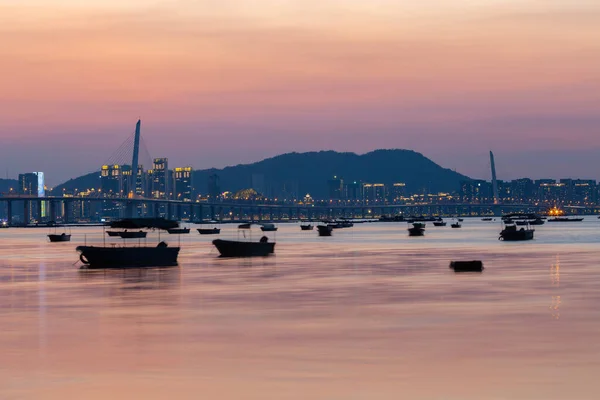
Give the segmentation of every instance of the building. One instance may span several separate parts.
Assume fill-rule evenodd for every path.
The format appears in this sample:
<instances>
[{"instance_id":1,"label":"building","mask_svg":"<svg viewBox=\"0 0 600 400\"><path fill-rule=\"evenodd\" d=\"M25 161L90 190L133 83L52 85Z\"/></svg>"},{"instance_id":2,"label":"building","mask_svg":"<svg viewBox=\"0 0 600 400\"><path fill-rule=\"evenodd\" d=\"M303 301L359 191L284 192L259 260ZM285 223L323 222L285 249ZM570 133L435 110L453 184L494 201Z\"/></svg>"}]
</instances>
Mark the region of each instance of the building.
<instances>
[{"instance_id":1,"label":"building","mask_svg":"<svg viewBox=\"0 0 600 400\"><path fill-rule=\"evenodd\" d=\"M344 192L345 192L347 200L354 201L362 201L363 199L363 187L362 183L355 181L345 184Z\"/></svg>"},{"instance_id":2,"label":"building","mask_svg":"<svg viewBox=\"0 0 600 400\"><path fill-rule=\"evenodd\" d=\"M18 178L19 182L18 192L20 195L24 195L36 197L45 197L44 174L43 172L33 172L31 173L19 174Z\"/></svg>"},{"instance_id":3,"label":"building","mask_svg":"<svg viewBox=\"0 0 600 400\"><path fill-rule=\"evenodd\" d=\"M103 165L101 168L101 176L100 178L101 190L103 197L113 198L114 197L121 197L122 192L123 188L123 179L120 165Z\"/></svg>"},{"instance_id":4,"label":"building","mask_svg":"<svg viewBox=\"0 0 600 400\"><path fill-rule=\"evenodd\" d=\"M467 203L493 203L493 192L492 183L482 180L470 180L466 181L461 181L461 188L460 197L462 202Z\"/></svg>"},{"instance_id":5,"label":"building","mask_svg":"<svg viewBox=\"0 0 600 400\"><path fill-rule=\"evenodd\" d=\"M220 198L221 197L220 178L217 174L213 174L208 177L207 188L208 195L211 200L216 200Z\"/></svg>"},{"instance_id":6,"label":"building","mask_svg":"<svg viewBox=\"0 0 600 400\"><path fill-rule=\"evenodd\" d=\"M510 184L511 184L511 190L512 194L513 202L519 204L528 203L534 200L536 196L535 195L536 193L534 181L528 178L522 178L520 179L512 180Z\"/></svg>"},{"instance_id":7,"label":"building","mask_svg":"<svg viewBox=\"0 0 600 400\"><path fill-rule=\"evenodd\" d=\"M341 200L345 198L343 194L344 185L343 183L343 179L335 176L333 178L327 181L328 188L329 200Z\"/></svg>"},{"instance_id":8,"label":"building","mask_svg":"<svg viewBox=\"0 0 600 400\"><path fill-rule=\"evenodd\" d=\"M192 177L193 179L193 168L189 166L184 167L179 167L174 169L174 196L175 200L186 201L193 201L194 199Z\"/></svg>"},{"instance_id":9,"label":"building","mask_svg":"<svg viewBox=\"0 0 600 400\"><path fill-rule=\"evenodd\" d=\"M387 197L386 192L386 186L381 183L369 184L371 183L367 183L363 185L363 196L364 200L368 202L372 202L385 203Z\"/></svg>"},{"instance_id":10,"label":"building","mask_svg":"<svg viewBox=\"0 0 600 400\"><path fill-rule=\"evenodd\" d=\"M168 158L155 158L153 164L153 169L149 172L152 177L152 182L151 197L157 199L170 199L171 197L169 184L171 179L169 172L168 165Z\"/></svg>"},{"instance_id":11,"label":"building","mask_svg":"<svg viewBox=\"0 0 600 400\"><path fill-rule=\"evenodd\" d=\"M407 193L406 192L406 187L405 183L395 183L392 185L392 189L390 192L390 197L389 201L394 204L398 204L402 203L404 198L406 198Z\"/></svg>"}]
</instances>

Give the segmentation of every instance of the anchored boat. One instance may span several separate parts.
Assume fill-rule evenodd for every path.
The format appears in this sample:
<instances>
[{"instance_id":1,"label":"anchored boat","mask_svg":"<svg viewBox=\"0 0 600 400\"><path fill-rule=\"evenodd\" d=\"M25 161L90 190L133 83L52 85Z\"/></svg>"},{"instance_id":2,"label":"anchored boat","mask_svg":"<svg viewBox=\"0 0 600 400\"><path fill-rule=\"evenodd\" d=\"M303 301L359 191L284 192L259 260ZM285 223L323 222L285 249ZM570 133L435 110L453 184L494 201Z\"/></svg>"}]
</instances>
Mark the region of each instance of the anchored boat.
<instances>
[{"instance_id":1,"label":"anchored boat","mask_svg":"<svg viewBox=\"0 0 600 400\"><path fill-rule=\"evenodd\" d=\"M115 221L110 224L110 228L133 229L155 229L159 230L159 243L155 246L149 246L145 244L141 244L130 246L125 245L119 246L106 246L105 242L103 246L79 246L75 249L80 253L80 261L88 268L126 268L149 267L161 267L177 265L177 258L181 247L169 247L167 243L160 240L160 230L165 230L177 228L180 225L175 221L168 220L160 218L132 218Z\"/></svg>"}]
</instances>

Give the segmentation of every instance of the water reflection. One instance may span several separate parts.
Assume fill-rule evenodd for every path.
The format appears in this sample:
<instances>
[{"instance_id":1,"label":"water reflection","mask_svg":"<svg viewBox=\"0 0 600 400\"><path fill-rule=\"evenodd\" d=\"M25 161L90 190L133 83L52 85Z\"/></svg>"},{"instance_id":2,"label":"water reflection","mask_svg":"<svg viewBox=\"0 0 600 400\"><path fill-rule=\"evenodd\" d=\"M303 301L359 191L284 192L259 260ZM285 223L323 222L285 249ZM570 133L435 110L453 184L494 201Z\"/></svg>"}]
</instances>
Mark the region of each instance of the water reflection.
<instances>
[{"instance_id":1,"label":"water reflection","mask_svg":"<svg viewBox=\"0 0 600 400\"><path fill-rule=\"evenodd\" d=\"M181 285L182 271L180 267L170 267L168 268L136 268L96 270L90 269L78 269L78 276L81 281L92 283L102 283L113 286L118 283L119 290L164 290L168 289L172 290L176 289Z\"/></svg>"}]
</instances>

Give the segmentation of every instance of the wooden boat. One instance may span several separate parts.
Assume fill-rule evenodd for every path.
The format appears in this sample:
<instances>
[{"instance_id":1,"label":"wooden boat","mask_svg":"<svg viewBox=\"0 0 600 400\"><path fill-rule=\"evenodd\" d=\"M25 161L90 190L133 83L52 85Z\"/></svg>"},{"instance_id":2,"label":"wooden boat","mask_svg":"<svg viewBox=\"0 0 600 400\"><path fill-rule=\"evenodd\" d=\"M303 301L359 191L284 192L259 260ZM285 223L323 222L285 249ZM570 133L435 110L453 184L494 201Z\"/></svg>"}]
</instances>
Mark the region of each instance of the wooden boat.
<instances>
[{"instance_id":1,"label":"wooden boat","mask_svg":"<svg viewBox=\"0 0 600 400\"><path fill-rule=\"evenodd\" d=\"M69 234L63 233L61 234L49 234L47 235L51 243L52 242L69 242L71 239L71 235Z\"/></svg>"},{"instance_id":2,"label":"wooden boat","mask_svg":"<svg viewBox=\"0 0 600 400\"><path fill-rule=\"evenodd\" d=\"M329 225L318 225L317 228L319 237L320 236L332 236L332 232L333 228Z\"/></svg>"},{"instance_id":3,"label":"wooden boat","mask_svg":"<svg viewBox=\"0 0 600 400\"><path fill-rule=\"evenodd\" d=\"M118 237L120 236L120 232L118 231L106 231L107 235L111 237Z\"/></svg>"},{"instance_id":4,"label":"wooden boat","mask_svg":"<svg viewBox=\"0 0 600 400\"><path fill-rule=\"evenodd\" d=\"M451 228L461 228L461 226L460 222L455 222L457 223L452 223L451 226Z\"/></svg>"},{"instance_id":5,"label":"wooden boat","mask_svg":"<svg viewBox=\"0 0 600 400\"><path fill-rule=\"evenodd\" d=\"M190 229L188 228L172 228L167 230L167 232L170 234L188 234L190 233Z\"/></svg>"},{"instance_id":6,"label":"wooden boat","mask_svg":"<svg viewBox=\"0 0 600 400\"><path fill-rule=\"evenodd\" d=\"M259 242L245 241L240 241L217 239L212 242L216 247L222 257L242 257L265 256L274 253L275 242L268 242L268 237L263 236Z\"/></svg>"},{"instance_id":7,"label":"wooden boat","mask_svg":"<svg viewBox=\"0 0 600 400\"><path fill-rule=\"evenodd\" d=\"M435 221L434 220L433 225L437 227L442 227L447 225L448 224L444 221Z\"/></svg>"},{"instance_id":8,"label":"wooden boat","mask_svg":"<svg viewBox=\"0 0 600 400\"><path fill-rule=\"evenodd\" d=\"M137 231L130 231L126 230L124 231L118 232L118 236L122 238L123 239L133 239L146 238L147 234L147 232L141 230Z\"/></svg>"},{"instance_id":9,"label":"wooden boat","mask_svg":"<svg viewBox=\"0 0 600 400\"><path fill-rule=\"evenodd\" d=\"M220 234L220 228L219 228L213 227L215 228L198 228L197 231L202 235L207 235Z\"/></svg>"},{"instance_id":10,"label":"wooden boat","mask_svg":"<svg viewBox=\"0 0 600 400\"><path fill-rule=\"evenodd\" d=\"M480 220L484 221L491 221L494 219L491 217L485 217Z\"/></svg>"},{"instance_id":11,"label":"wooden boat","mask_svg":"<svg viewBox=\"0 0 600 400\"><path fill-rule=\"evenodd\" d=\"M522 228L518 229L516 225L511 224L505 226L503 230L500 233L499 240L510 241L521 241L532 240L534 237L534 229L528 229Z\"/></svg>"},{"instance_id":12,"label":"wooden boat","mask_svg":"<svg viewBox=\"0 0 600 400\"><path fill-rule=\"evenodd\" d=\"M313 230L314 226L310 224L306 225L300 225L301 229L301 230L306 231Z\"/></svg>"},{"instance_id":13,"label":"wooden boat","mask_svg":"<svg viewBox=\"0 0 600 400\"><path fill-rule=\"evenodd\" d=\"M156 246L148 246L144 245L134 246L79 246L75 249L80 253L80 261L88 268L123 268L156 267L172 266L177 265L177 258L181 247L169 247L166 242L162 241ZM168 220L160 218L132 218L114 221L110 224L110 228L125 229L158 229L165 230L178 228L179 224L175 221ZM139 234L139 231L126 231L132 234Z\"/></svg>"}]
</instances>

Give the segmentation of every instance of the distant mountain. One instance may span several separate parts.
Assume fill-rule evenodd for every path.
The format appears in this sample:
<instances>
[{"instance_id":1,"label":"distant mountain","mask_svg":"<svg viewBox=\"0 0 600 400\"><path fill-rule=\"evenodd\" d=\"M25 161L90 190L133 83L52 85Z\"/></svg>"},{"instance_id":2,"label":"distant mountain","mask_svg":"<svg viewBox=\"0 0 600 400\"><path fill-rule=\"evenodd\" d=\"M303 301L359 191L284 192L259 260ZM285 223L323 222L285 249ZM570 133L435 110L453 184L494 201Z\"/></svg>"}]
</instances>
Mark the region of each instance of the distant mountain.
<instances>
[{"instance_id":1,"label":"distant mountain","mask_svg":"<svg viewBox=\"0 0 600 400\"><path fill-rule=\"evenodd\" d=\"M255 183L260 182L264 190L277 194L285 188L302 196L307 193L318 200L328 197L327 181L335 175L342 178L346 182L381 183L389 185L398 182L406 183L407 193L432 193L458 191L460 181L470 178L438 165L421 154L410 150L393 149L395 150L378 150L362 155L329 151L284 154L254 163L227 167L223 169L194 170L194 186L199 193L206 194L209 176L215 173L220 177L220 189L234 192L253 186L253 176ZM58 196L63 190L72 191L76 188L82 190L101 187L98 171L68 181L56 187L53 193Z\"/></svg>"},{"instance_id":2,"label":"distant mountain","mask_svg":"<svg viewBox=\"0 0 600 400\"><path fill-rule=\"evenodd\" d=\"M0 179L0 194L9 192L11 188L15 191L17 190L18 186L18 180L10 179Z\"/></svg>"},{"instance_id":3,"label":"distant mountain","mask_svg":"<svg viewBox=\"0 0 600 400\"><path fill-rule=\"evenodd\" d=\"M204 194L207 190L207 183L210 175L215 174L219 176L221 189L235 192L252 186L253 175L264 181L264 185L276 193L281 191L284 186L298 191L299 195L310 194L314 198L324 199L328 196L327 181L335 175L342 178L346 182L354 182L392 184L398 182L406 183L407 193L431 193L455 191L459 189L459 181L470 178L441 167L419 153L409 150L394 149L396 150L378 150L362 155L329 151L284 154L251 164L228 167L221 169L198 170L194 172L194 186Z\"/></svg>"}]
</instances>

